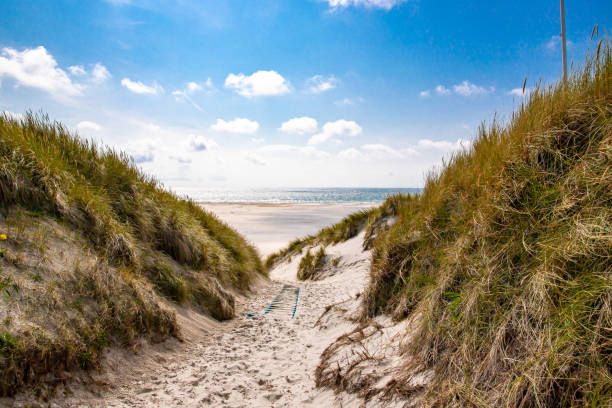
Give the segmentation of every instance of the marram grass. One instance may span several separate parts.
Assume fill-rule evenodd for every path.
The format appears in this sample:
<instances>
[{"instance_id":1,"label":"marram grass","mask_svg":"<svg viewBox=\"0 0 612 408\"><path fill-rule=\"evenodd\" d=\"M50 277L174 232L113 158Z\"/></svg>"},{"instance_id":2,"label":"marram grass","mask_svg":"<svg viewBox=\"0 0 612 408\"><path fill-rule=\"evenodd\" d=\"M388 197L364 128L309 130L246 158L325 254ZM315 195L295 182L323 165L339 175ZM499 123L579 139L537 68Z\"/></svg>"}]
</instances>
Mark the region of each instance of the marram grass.
<instances>
[{"instance_id":1,"label":"marram grass","mask_svg":"<svg viewBox=\"0 0 612 408\"><path fill-rule=\"evenodd\" d=\"M87 368L96 364L101 350L110 343L130 344L138 337L162 338L179 334L174 314L164 303L170 301L190 305L218 319L228 319L234 316L234 299L231 290L246 291L255 277L264 271L256 250L240 235L218 219L189 200L180 198L162 188L155 180L142 173L127 155L100 147L69 132L59 123L52 122L45 116L28 113L19 121L0 114L0 230L8 239L0 241L0 280L8 285L0 301L0 395L7 395L51 372L78 367Z\"/></svg>"},{"instance_id":2,"label":"marram grass","mask_svg":"<svg viewBox=\"0 0 612 408\"><path fill-rule=\"evenodd\" d=\"M564 83L537 88L504 125L498 121L481 127L471 148L454 154L438 171L429 173L423 193L398 200L397 222L374 238L370 281L363 298L363 322L385 312L398 321L413 317L418 326L412 325L400 351L405 367L396 376L388 393L420 398L419 407L612 407L612 55L609 43L600 42L594 55ZM433 380L422 386L410 385L410 379L425 372L433 372ZM322 384L333 387L350 379L336 379Z\"/></svg>"}]
</instances>

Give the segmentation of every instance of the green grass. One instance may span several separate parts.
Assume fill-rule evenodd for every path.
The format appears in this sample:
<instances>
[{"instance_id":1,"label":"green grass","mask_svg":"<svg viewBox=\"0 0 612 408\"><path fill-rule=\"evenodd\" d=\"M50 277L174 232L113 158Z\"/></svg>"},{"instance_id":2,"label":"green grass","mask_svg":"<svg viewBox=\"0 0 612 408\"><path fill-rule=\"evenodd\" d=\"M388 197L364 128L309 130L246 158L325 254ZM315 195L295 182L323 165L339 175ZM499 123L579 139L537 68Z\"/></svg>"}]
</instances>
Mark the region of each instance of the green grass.
<instances>
[{"instance_id":1,"label":"green grass","mask_svg":"<svg viewBox=\"0 0 612 408\"><path fill-rule=\"evenodd\" d=\"M89 368L97 364L101 348L107 344L128 344L138 337L161 339L170 335L179 335L173 312L164 307L162 298L196 308L218 319L228 319L234 316L233 291L247 291L255 277L265 272L256 250L238 233L190 200L179 198L139 170L129 156L80 138L46 116L28 113L20 121L0 114L0 223L9 240L0 242L0 316L11 323L6 332L22 346L11 351L11 356L0 360L0 395L10 394L49 371L82 367ZM96 341L101 333L108 333L108 342Z\"/></svg>"},{"instance_id":2,"label":"green grass","mask_svg":"<svg viewBox=\"0 0 612 408\"><path fill-rule=\"evenodd\" d=\"M392 390L408 398L418 392L425 396L424 406L449 407L596 407L612 406L612 55L609 43L599 43L596 53L566 82L549 87L539 86L505 124L495 120L488 126L481 127L471 149L454 154L438 171L429 173L423 193L398 199L397 222L374 239L370 281L364 296L364 321L384 312L399 320L416 317L418 323L401 352L406 365L396 377ZM433 369L433 381L424 389L408 385L413 374Z\"/></svg>"},{"instance_id":3,"label":"green grass","mask_svg":"<svg viewBox=\"0 0 612 408\"><path fill-rule=\"evenodd\" d=\"M300 263L298 268L297 277L300 280L312 279L316 278L316 276L323 268L327 262L327 255L323 246L321 246L318 251L317 250L313 256L308 249L307 253L301 258Z\"/></svg>"}]
</instances>

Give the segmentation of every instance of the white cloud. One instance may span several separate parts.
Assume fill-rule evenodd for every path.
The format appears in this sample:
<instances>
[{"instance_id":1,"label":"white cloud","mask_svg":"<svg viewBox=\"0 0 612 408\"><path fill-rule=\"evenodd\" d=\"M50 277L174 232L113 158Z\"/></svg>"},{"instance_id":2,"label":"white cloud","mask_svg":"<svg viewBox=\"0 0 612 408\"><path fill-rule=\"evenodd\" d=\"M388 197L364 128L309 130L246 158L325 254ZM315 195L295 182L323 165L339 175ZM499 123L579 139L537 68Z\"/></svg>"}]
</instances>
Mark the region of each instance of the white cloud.
<instances>
[{"instance_id":1,"label":"white cloud","mask_svg":"<svg viewBox=\"0 0 612 408\"><path fill-rule=\"evenodd\" d=\"M306 146L299 149L299 153L304 156L320 159L329 157L331 155L327 152L323 151L317 149L312 146Z\"/></svg>"},{"instance_id":2,"label":"white cloud","mask_svg":"<svg viewBox=\"0 0 612 408\"><path fill-rule=\"evenodd\" d=\"M110 73L105 66L99 63L96 63L93 69L91 74L93 82L99 84L103 82L111 77Z\"/></svg>"},{"instance_id":3,"label":"white cloud","mask_svg":"<svg viewBox=\"0 0 612 408\"><path fill-rule=\"evenodd\" d=\"M77 129L80 131L91 130L95 131L99 131L102 129L100 125L94 122L88 121L83 121L77 124Z\"/></svg>"},{"instance_id":4,"label":"white cloud","mask_svg":"<svg viewBox=\"0 0 612 408\"><path fill-rule=\"evenodd\" d=\"M1 112L0 113L1 114L5 116L9 119L15 120L19 121L24 119L24 115L20 113L17 113L5 110Z\"/></svg>"},{"instance_id":5,"label":"white cloud","mask_svg":"<svg viewBox=\"0 0 612 408\"><path fill-rule=\"evenodd\" d=\"M242 74L229 74L225 81L225 88L234 89L237 94L246 97L263 96L280 95L290 92L289 82L274 70L266 71L260 70L249 76Z\"/></svg>"},{"instance_id":6,"label":"white cloud","mask_svg":"<svg viewBox=\"0 0 612 408\"><path fill-rule=\"evenodd\" d=\"M83 66L82 65L78 65L76 66L69 66L68 69L73 76L82 76L86 75L86 72Z\"/></svg>"},{"instance_id":7,"label":"white cloud","mask_svg":"<svg viewBox=\"0 0 612 408\"><path fill-rule=\"evenodd\" d=\"M275 145L269 145L258 148L258 151L263 152L280 152L295 151L299 149L299 148L300 147L291 145L283 144L279 144Z\"/></svg>"},{"instance_id":8,"label":"white cloud","mask_svg":"<svg viewBox=\"0 0 612 408\"><path fill-rule=\"evenodd\" d=\"M493 87L488 90L484 88L471 83L467 80L465 80L460 84L453 86L454 92L458 94L464 96L469 96L477 94L485 94L493 91Z\"/></svg>"},{"instance_id":9,"label":"white cloud","mask_svg":"<svg viewBox=\"0 0 612 408\"><path fill-rule=\"evenodd\" d=\"M191 94L195 92L200 91L203 89L201 85L195 82L189 82L187 85L187 92Z\"/></svg>"},{"instance_id":10,"label":"white cloud","mask_svg":"<svg viewBox=\"0 0 612 408\"><path fill-rule=\"evenodd\" d=\"M163 92L163 88L155 82L150 86L146 85L139 81L135 82L127 78L123 78L120 84L130 91L139 94L143 94L154 95Z\"/></svg>"},{"instance_id":11,"label":"white cloud","mask_svg":"<svg viewBox=\"0 0 612 408\"><path fill-rule=\"evenodd\" d=\"M219 148L216 142L212 139L208 139L202 136L198 136L191 134L189 136L189 145L192 150L197 151L205 151L218 150Z\"/></svg>"},{"instance_id":12,"label":"white cloud","mask_svg":"<svg viewBox=\"0 0 612 408\"><path fill-rule=\"evenodd\" d=\"M511 95L519 97L525 97L529 95L532 91L532 89L530 88L525 88L524 92L523 93L523 88L515 88L508 92L509 95Z\"/></svg>"},{"instance_id":13,"label":"white cloud","mask_svg":"<svg viewBox=\"0 0 612 408\"><path fill-rule=\"evenodd\" d=\"M315 75L307 81L308 90L312 93L319 93L327 91L333 89L337 86L338 81L336 77L332 75L325 77L321 75Z\"/></svg>"},{"instance_id":14,"label":"white cloud","mask_svg":"<svg viewBox=\"0 0 612 408\"><path fill-rule=\"evenodd\" d=\"M221 132L233 133L248 134L252 134L256 133L259 128L259 123L245 118L237 118L230 121L226 121L222 119L217 119L216 124L212 125L211 129Z\"/></svg>"},{"instance_id":15,"label":"white cloud","mask_svg":"<svg viewBox=\"0 0 612 408\"><path fill-rule=\"evenodd\" d=\"M386 155L396 157L402 157L402 154L398 151L386 145L382 144L367 144L362 146L362 150L380 155Z\"/></svg>"},{"instance_id":16,"label":"white cloud","mask_svg":"<svg viewBox=\"0 0 612 408\"><path fill-rule=\"evenodd\" d=\"M4 76L11 77L15 79L19 85L40 89L49 93L57 97L61 97L67 95L77 95L81 93L82 86L73 83L65 71L57 67L57 63L53 57L43 46L32 49L26 49L21 52L11 48L3 48L0 58L0 79Z\"/></svg>"},{"instance_id":17,"label":"white cloud","mask_svg":"<svg viewBox=\"0 0 612 408\"><path fill-rule=\"evenodd\" d=\"M368 8L378 8L386 10L390 10L392 8L408 1L409 0L326 0L329 5L331 9L345 8L351 6L357 7L362 6Z\"/></svg>"},{"instance_id":18,"label":"white cloud","mask_svg":"<svg viewBox=\"0 0 612 408\"><path fill-rule=\"evenodd\" d=\"M334 139L347 136L352 137L360 135L362 133L362 129L355 121L337 120L338 121L325 123L321 132L312 136L308 142L309 145L314 145L323 143L330 139Z\"/></svg>"},{"instance_id":19,"label":"white cloud","mask_svg":"<svg viewBox=\"0 0 612 408\"><path fill-rule=\"evenodd\" d=\"M467 80L465 80L459 84L453 85L452 90L440 84L433 89L437 95L449 95L453 92L459 95L468 96L480 94L485 94L494 92L495 88L494 87L486 88L476 85ZM431 96L431 90L424 90L419 93L420 98L426 98Z\"/></svg>"},{"instance_id":20,"label":"white cloud","mask_svg":"<svg viewBox=\"0 0 612 408\"><path fill-rule=\"evenodd\" d=\"M254 137L250 139L252 141L250 142L257 143L262 143L264 142L264 138L258 138Z\"/></svg>"},{"instance_id":21,"label":"white cloud","mask_svg":"<svg viewBox=\"0 0 612 408\"><path fill-rule=\"evenodd\" d=\"M314 118L306 117L298 117L289 120L283 123L279 129L283 132L287 133L303 135L306 134L310 134L316 132L318 128L318 123Z\"/></svg>"},{"instance_id":22,"label":"white cloud","mask_svg":"<svg viewBox=\"0 0 612 408\"><path fill-rule=\"evenodd\" d=\"M349 148L338 153L338 157L341 159L346 160L361 160L365 159L365 157L361 152L354 148Z\"/></svg>"},{"instance_id":23,"label":"white cloud","mask_svg":"<svg viewBox=\"0 0 612 408\"><path fill-rule=\"evenodd\" d=\"M253 164L261 166L265 166L266 162L262 157L257 154L253 152L249 152L245 154L245 159Z\"/></svg>"},{"instance_id":24,"label":"white cloud","mask_svg":"<svg viewBox=\"0 0 612 408\"><path fill-rule=\"evenodd\" d=\"M161 143L157 140L151 139L144 138L146 139L140 139L129 142L128 144L124 146L124 150L133 158L134 162L140 164L154 161L155 157L155 153L156 147Z\"/></svg>"},{"instance_id":25,"label":"white cloud","mask_svg":"<svg viewBox=\"0 0 612 408\"><path fill-rule=\"evenodd\" d=\"M465 149L469 148L471 145L471 141L462 139L458 139L457 141L453 142L443 140L441 141L434 141L427 139L422 139L418 141L417 146L418 149L431 149L449 151Z\"/></svg>"},{"instance_id":26,"label":"white cloud","mask_svg":"<svg viewBox=\"0 0 612 408\"><path fill-rule=\"evenodd\" d=\"M438 85L435 89L436 93L439 95L449 95L451 94L451 90L447 88L442 85Z\"/></svg>"}]
</instances>

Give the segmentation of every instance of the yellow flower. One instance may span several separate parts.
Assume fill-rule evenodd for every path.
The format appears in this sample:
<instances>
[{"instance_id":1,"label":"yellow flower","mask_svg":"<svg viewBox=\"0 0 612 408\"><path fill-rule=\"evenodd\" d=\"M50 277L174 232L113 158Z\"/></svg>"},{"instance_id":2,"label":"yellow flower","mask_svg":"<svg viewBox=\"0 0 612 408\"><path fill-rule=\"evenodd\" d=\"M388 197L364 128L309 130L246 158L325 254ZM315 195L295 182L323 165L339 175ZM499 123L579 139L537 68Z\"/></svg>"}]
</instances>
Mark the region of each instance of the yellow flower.
<instances>
[{"instance_id":1,"label":"yellow flower","mask_svg":"<svg viewBox=\"0 0 612 408\"><path fill-rule=\"evenodd\" d=\"M0 234L0 240L6 240L7 238L8 237L4 234Z\"/></svg>"}]
</instances>

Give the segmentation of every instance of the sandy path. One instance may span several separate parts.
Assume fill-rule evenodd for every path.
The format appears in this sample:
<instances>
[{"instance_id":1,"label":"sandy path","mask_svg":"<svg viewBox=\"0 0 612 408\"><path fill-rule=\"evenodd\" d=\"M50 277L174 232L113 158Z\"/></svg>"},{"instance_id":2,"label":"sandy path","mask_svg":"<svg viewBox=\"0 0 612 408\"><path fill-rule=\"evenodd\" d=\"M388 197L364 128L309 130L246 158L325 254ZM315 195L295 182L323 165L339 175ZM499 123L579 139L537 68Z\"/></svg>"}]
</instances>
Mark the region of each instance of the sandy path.
<instances>
[{"instance_id":1,"label":"sandy path","mask_svg":"<svg viewBox=\"0 0 612 408\"><path fill-rule=\"evenodd\" d=\"M111 392L104 392L94 401L72 401L69 406L144 407L193 407L210 406L233 407L286 407L307 406L320 407L343 406L358 406L361 402L348 395L335 396L330 390L315 389L313 374L323 350L334 340L350 328L352 323L342 320L323 329L313 327L327 305L352 298L363 289L368 272L369 253L361 251L362 235L328 250L334 256L341 256L341 261L332 277L313 282L295 282L298 258L272 271L273 280L263 285L255 296L238 299L236 318L229 322L219 323L214 332L177 350L159 354L160 363L154 371L141 370L131 379L119 381ZM291 318L292 306L280 307L263 316L247 317L245 313L262 313L283 284L300 287L300 298L295 318Z\"/></svg>"}]
</instances>

